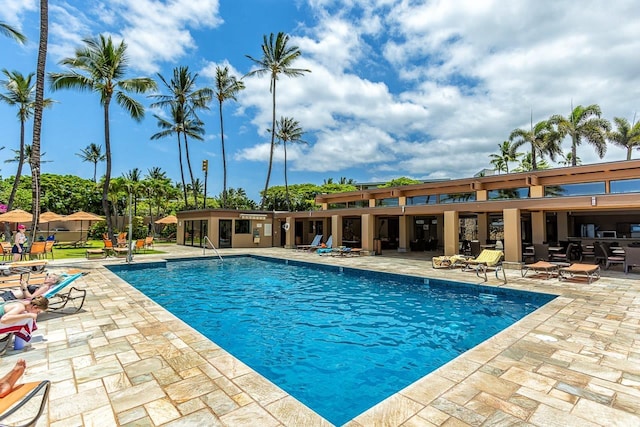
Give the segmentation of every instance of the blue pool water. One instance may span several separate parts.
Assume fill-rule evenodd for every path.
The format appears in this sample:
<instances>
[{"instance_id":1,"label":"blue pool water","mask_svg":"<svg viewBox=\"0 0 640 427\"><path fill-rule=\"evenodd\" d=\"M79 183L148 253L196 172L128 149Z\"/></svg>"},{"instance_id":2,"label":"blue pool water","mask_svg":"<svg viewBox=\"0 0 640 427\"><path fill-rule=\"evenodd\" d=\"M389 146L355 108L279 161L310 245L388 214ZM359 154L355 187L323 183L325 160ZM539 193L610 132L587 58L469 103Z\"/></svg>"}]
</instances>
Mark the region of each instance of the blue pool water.
<instances>
[{"instance_id":1,"label":"blue pool water","mask_svg":"<svg viewBox=\"0 0 640 427\"><path fill-rule=\"evenodd\" d=\"M292 262L276 261L253 257L230 257L221 262L217 260L177 261L146 268L142 265L110 267L115 273L251 367L334 424L340 425L495 334L554 298L555 296L477 286L439 280L360 271ZM184 304L186 296L192 303Z\"/></svg>"}]
</instances>

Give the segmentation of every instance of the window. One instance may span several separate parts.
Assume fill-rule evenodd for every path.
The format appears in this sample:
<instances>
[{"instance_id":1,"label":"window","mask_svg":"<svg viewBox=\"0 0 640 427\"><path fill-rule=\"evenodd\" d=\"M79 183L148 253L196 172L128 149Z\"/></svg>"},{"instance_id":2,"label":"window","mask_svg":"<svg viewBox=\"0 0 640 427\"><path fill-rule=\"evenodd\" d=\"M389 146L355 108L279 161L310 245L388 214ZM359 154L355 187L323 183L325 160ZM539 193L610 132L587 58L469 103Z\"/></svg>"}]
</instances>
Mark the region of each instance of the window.
<instances>
[{"instance_id":1,"label":"window","mask_svg":"<svg viewBox=\"0 0 640 427\"><path fill-rule=\"evenodd\" d=\"M386 207L399 206L399 203L397 198L387 198L383 199L376 199L376 206L381 207Z\"/></svg>"},{"instance_id":2,"label":"window","mask_svg":"<svg viewBox=\"0 0 640 427\"><path fill-rule=\"evenodd\" d=\"M235 220L235 234L250 234L250 230L251 222L250 220L244 220L239 219Z\"/></svg>"},{"instance_id":3,"label":"window","mask_svg":"<svg viewBox=\"0 0 640 427\"><path fill-rule=\"evenodd\" d=\"M521 199L529 197L529 188L513 188L509 189L492 190L488 191L488 200L511 199Z\"/></svg>"},{"instance_id":4,"label":"window","mask_svg":"<svg viewBox=\"0 0 640 427\"><path fill-rule=\"evenodd\" d=\"M605 194L605 182L592 182L590 183L582 183L551 186L545 186L545 197L579 196L584 195Z\"/></svg>"},{"instance_id":5,"label":"window","mask_svg":"<svg viewBox=\"0 0 640 427\"><path fill-rule=\"evenodd\" d=\"M610 193L631 193L640 192L640 179L628 179L626 180L619 180L610 182Z\"/></svg>"},{"instance_id":6,"label":"window","mask_svg":"<svg viewBox=\"0 0 640 427\"><path fill-rule=\"evenodd\" d=\"M436 204L437 200L437 196L435 195L430 195L426 196L420 196L408 197L407 200L407 205L411 206L412 205L423 205Z\"/></svg>"},{"instance_id":7,"label":"window","mask_svg":"<svg viewBox=\"0 0 640 427\"><path fill-rule=\"evenodd\" d=\"M458 203L474 201L476 200L475 192L470 192L468 193L457 193L443 194L439 195L440 203L446 204L449 203Z\"/></svg>"}]
</instances>

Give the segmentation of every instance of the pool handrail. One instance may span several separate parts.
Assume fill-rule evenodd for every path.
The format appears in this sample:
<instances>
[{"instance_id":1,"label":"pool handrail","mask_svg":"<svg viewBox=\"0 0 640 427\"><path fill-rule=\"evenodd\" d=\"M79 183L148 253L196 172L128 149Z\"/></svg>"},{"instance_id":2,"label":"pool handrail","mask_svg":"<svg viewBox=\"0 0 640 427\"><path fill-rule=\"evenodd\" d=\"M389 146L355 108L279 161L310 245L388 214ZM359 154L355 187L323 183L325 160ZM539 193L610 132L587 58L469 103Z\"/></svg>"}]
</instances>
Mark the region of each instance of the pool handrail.
<instances>
[{"instance_id":1,"label":"pool handrail","mask_svg":"<svg viewBox=\"0 0 640 427\"><path fill-rule=\"evenodd\" d=\"M215 246L208 237L205 234L204 239L203 254L204 256L207 247L207 243L208 241L214 251L221 261L223 261L223 259L217 250Z\"/></svg>"}]
</instances>

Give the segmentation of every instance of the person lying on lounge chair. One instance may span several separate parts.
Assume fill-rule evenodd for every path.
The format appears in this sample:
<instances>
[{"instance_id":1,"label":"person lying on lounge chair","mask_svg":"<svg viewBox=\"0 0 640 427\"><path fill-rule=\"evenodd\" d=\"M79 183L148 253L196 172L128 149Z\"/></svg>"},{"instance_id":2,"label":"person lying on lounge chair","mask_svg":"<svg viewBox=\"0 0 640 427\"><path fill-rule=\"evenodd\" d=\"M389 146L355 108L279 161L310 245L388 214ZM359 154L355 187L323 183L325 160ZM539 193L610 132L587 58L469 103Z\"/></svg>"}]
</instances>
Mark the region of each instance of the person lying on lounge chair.
<instances>
[{"instance_id":1,"label":"person lying on lounge chair","mask_svg":"<svg viewBox=\"0 0 640 427\"><path fill-rule=\"evenodd\" d=\"M0 302L5 301L11 301L23 299L32 299L45 294L62 280L62 276L54 274L48 274L45 279L43 285L30 285L22 279L20 283L20 289L10 289L0 293Z\"/></svg>"},{"instance_id":2,"label":"person lying on lounge chair","mask_svg":"<svg viewBox=\"0 0 640 427\"><path fill-rule=\"evenodd\" d=\"M23 374L26 368L26 363L24 359L18 359L12 370L7 373L4 377L0 378L0 399L6 396L13 391L14 387L16 383L20 378Z\"/></svg>"},{"instance_id":3,"label":"person lying on lounge chair","mask_svg":"<svg viewBox=\"0 0 640 427\"><path fill-rule=\"evenodd\" d=\"M12 332L12 328L19 327L25 328L28 333L28 338L24 338L26 342L30 340L30 332L36 329L35 322L38 314L47 310L49 301L46 297L39 296L28 302L14 301L5 303L0 306L0 333Z\"/></svg>"}]
</instances>

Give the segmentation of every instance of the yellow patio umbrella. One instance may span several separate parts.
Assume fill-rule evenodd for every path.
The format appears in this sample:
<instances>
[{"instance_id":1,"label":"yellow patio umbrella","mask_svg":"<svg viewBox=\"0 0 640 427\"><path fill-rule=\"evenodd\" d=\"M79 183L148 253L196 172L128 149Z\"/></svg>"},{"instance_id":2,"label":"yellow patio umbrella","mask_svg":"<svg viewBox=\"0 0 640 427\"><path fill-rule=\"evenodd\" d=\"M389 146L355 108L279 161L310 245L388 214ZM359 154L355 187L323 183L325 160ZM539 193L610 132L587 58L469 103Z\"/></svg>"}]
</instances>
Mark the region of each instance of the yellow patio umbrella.
<instances>
[{"instance_id":1,"label":"yellow patio umbrella","mask_svg":"<svg viewBox=\"0 0 640 427\"><path fill-rule=\"evenodd\" d=\"M165 217L155 221L156 224L177 224L178 221L176 216L174 215L169 215Z\"/></svg>"},{"instance_id":2,"label":"yellow patio umbrella","mask_svg":"<svg viewBox=\"0 0 640 427\"><path fill-rule=\"evenodd\" d=\"M80 237L82 237L83 231L83 221L89 221L89 226L92 221L99 221L104 219L103 217L90 213L82 211L79 211L64 217L64 221L80 221L81 227L80 233Z\"/></svg>"}]
</instances>

